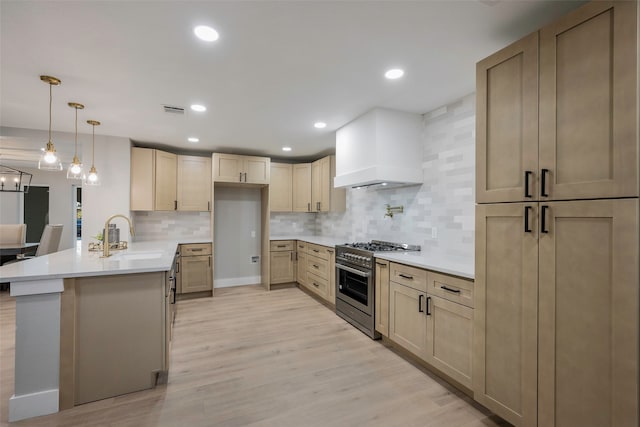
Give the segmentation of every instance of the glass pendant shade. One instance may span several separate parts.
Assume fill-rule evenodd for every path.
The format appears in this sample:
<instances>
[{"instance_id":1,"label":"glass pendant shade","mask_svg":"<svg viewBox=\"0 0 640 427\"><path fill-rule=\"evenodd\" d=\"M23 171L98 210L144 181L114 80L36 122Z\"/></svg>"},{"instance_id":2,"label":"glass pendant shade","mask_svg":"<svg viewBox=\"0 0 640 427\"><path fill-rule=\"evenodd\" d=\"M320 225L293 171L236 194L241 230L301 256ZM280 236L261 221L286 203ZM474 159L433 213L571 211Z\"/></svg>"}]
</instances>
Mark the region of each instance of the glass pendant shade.
<instances>
[{"instance_id":1,"label":"glass pendant shade","mask_svg":"<svg viewBox=\"0 0 640 427\"><path fill-rule=\"evenodd\" d=\"M67 104L75 110L75 140L74 157L67 170L67 179L75 179L82 180L84 176L82 163L80 161L77 156L77 143L78 137L77 120L78 110L84 108L84 105L77 103L71 102Z\"/></svg>"},{"instance_id":2,"label":"glass pendant shade","mask_svg":"<svg viewBox=\"0 0 640 427\"><path fill-rule=\"evenodd\" d=\"M38 169L44 170L59 171L63 169L60 159L56 152L55 147L52 141L51 133L52 113L52 87L55 85L60 85L61 81L54 77L44 75L39 78L44 82L50 85L49 108L49 139L45 149L40 157L38 164Z\"/></svg>"},{"instance_id":3,"label":"glass pendant shade","mask_svg":"<svg viewBox=\"0 0 640 427\"><path fill-rule=\"evenodd\" d=\"M98 186L101 184L100 179L94 164L95 154L95 126L100 125L100 122L95 120L87 120L88 125L89 124L93 126L92 135L92 165L88 174L85 175L83 181L84 185L91 186Z\"/></svg>"},{"instance_id":4,"label":"glass pendant shade","mask_svg":"<svg viewBox=\"0 0 640 427\"><path fill-rule=\"evenodd\" d=\"M102 183L100 183L100 179L96 169L95 166L92 166L89 172L89 173L84 176L84 185L98 186Z\"/></svg>"},{"instance_id":5,"label":"glass pendant shade","mask_svg":"<svg viewBox=\"0 0 640 427\"><path fill-rule=\"evenodd\" d=\"M52 141L49 141L46 146L39 160L38 165L38 169L44 170L59 171L63 170L62 164L53 144Z\"/></svg>"}]
</instances>

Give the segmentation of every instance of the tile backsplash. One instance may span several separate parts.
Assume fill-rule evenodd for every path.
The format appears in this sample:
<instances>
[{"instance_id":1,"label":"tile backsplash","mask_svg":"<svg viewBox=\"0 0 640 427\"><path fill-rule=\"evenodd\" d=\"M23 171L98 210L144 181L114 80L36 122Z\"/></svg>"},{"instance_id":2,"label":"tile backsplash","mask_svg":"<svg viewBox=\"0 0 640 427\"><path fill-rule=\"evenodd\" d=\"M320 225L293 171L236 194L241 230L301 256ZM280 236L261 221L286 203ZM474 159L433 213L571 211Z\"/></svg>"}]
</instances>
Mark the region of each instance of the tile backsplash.
<instances>
[{"instance_id":1,"label":"tile backsplash","mask_svg":"<svg viewBox=\"0 0 640 427\"><path fill-rule=\"evenodd\" d=\"M475 93L424 115L423 126L423 171L424 181L422 185L385 189L347 189L347 210L343 213L293 214L271 214L271 235L296 233L295 228L300 227L319 235L344 236L345 241L360 241L375 239L420 244L425 252L439 252L449 256L474 258L475 143ZM395 213L393 218L385 217L385 204L404 207L404 213ZM309 218L315 215L315 225Z\"/></svg>"},{"instance_id":2,"label":"tile backsplash","mask_svg":"<svg viewBox=\"0 0 640 427\"><path fill-rule=\"evenodd\" d=\"M270 214L270 234L273 236L298 235L319 235L316 216L319 214L313 213L291 213L278 212Z\"/></svg>"},{"instance_id":3,"label":"tile backsplash","mask_svg":"<svg viewBox=\"0 0 640 427\"><path fill-rule=\"evenodd\" d=\"M210 212L188 212L166 211L153 211L147 212L137 211L132 213L132 217L136 236L136 240L143 241L170 239L199 238L211 238L210 216Z\"/></svg>"}]
</instances>

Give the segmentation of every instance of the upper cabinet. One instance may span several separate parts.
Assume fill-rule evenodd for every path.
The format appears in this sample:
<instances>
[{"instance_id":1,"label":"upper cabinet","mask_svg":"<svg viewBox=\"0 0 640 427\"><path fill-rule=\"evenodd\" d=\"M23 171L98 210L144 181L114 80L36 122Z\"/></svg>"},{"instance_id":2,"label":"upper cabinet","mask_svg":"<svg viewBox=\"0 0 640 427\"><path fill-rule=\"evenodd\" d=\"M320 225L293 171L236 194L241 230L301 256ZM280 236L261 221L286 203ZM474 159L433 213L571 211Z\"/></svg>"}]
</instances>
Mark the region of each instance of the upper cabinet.
<instances>
[{"instance_id":1,"label":"upper cabinet","mask_svg":"<svg viewBox=\"0 0 640 427\"><path fill-rule=\"evenodd\" d=\"M635 2L600 2L596 1L481 61L477 66L477 181L476 199L478 203L548 200L564 200L621 197L634 197L638 195L637 163L637 84L636 21Z\"/></svg>"},{"instance_id":2,"label":"upper cabinet","mask_svg":"<svg viewBox=\"0 0 640 427\"><path fill-rule=\"evenodd\" d=\"M275 212L292 212L292 164L275 163L271 163L270 167L271 169L270 173L271 175L269 189L270 211Z\"/></svg>"},{"instance_id":3,"label":"upper cabinet","mask_svg":"<svg viewBox=\"0 0 640 427\"><path fill-rule=\"evenodd\" d=\"M170 210L176 210L177 194L176 176L177 172L176 155L153 149L132 147L131 156L131 180L130 203L131 210L137 211Z\"/></svg>"},{"instance_id":4,"label":"upper cabinet","mask_svg":"<svg viewBox=\"0 0 640 427\"><path fill-rule=\"evenodd\" d=\"M334 188L335 166L335 156L327 156L312 163L305 163L289 165L279 164L271 164L279 166L272 168L272 175L270 187L271 211L290 212L344 212L346 208L346 190L342 188ZM284 178L287 173L290 179L290 187L285 183ZM285 197L291 197L291 201L287 204L285 209ZM287 172L283 171L287 165L291 168ZM281 175L277 180L273 174L275 173Z\"/></svg>"},{"instance_id":5,"label":"upper cabinet","mask_svg":"<svg viewBox=\"0 0 640 427\"><path fill-rule=\"evenodd\" d=\"M211 159L207 157L187 156L179 155L177 159L177 209L181 211L209 211L211 208Z\"/></svg>"},{"instance_id":6,"label":"upper cabinet","mask_svg":"<svg viewBox=\"0 0 640 427\"><path fill-rule=\"evenodd\" d=\"M346 190L343 188L334 188L335 168L336 157L332 155L323 158L316 161L311 164L311 194L312 198L311 207L311 211L320 212L343 212L346 208Z\"/></svg>"},{"instance_id":7,"label":"upper cabinet","mask_svg":"<svg viewBox=\"0 0 640 427\"><path fill-rule=\"evenodd\" d=\"M211 164L209 158L190 156L181 156L159 150L136 147L131 148L131 184L130 201L131 211L171 211L175 210L192 211L206 211L210 209L211 182Z\"/></svg>"},{"instance_id":8,"label":"upper cabinet","mask_svg":"<svg viewBox=\"0 0 640 427\"><path fill-rule=\"evenodd\" d=\"M212 157L213 165L213 181L218 182L252 184L269 184L270 180L270 158L266 157L259 157L228 154L214 153Z\"/></svg>"},{"instance_id":9,"label":"upper cabinet","mask_svg":"<svg viewBox=\"0 0 640 427\"><path fill-rule=\"evenodd\" d=\"M311 210L312 196L311 198L312 190L312 167L311 163L301 163L299 164L294 164L292 173L293 175L292 183L293 193L293 212L310 212Z\"/></svg>"}]
</instances>

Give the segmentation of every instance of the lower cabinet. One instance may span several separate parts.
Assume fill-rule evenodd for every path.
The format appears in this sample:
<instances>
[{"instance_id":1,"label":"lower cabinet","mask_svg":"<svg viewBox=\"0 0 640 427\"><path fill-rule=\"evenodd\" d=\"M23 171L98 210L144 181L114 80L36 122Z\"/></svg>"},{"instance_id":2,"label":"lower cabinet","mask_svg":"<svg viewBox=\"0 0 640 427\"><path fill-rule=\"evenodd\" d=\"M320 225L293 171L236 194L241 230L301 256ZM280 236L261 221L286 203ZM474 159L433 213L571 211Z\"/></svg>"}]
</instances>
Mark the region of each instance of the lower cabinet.
<instances>
[{"instance_id":1,"label":"lower cabinet","mask_svg":"<svg viewBox=\"0 0 640 427\"><path fill-rule=\"evenodd\" d=\"M295 259L294 261L295 250L294 241L272 241L270 248L270 284L277 284L294 282L296 277L295 270Z\"/></svg>"},{"instance_id":2,"label":"lower cabinet","mask_svg":"<svg viewBox=\"0 0 640 427\"><path fill-rule=\"evenodd\" d=\"M296 280L300 285L307 286L307 272L306 265L307 259L306 246L306 242L298 241L296 245L296 257L297 261L296 276Z\"/></svg>"},{"instance_id":3,"label":"lower cabinet","mask_svg":"<svg viewBox=\"0 0 640 427\"><path fill-rule=\"evenodd\" d=\"M383 335L388 337L389 333L389 281L390 277L389 272L389 261L383 260L376 260L375 271L375 329Z\"/></svg>"},{"instance_id":4,"label":"lower cabinet","mask_svg":"<svg viewBox=\"0 0 640 427\"><path fill-rule=\"evenodd\" d=\"M376 259L376 329L391 340L460 384L470 389L472 388L473 308L473 282L463 279Z\"/></svg>"},{"instance_id":5,"label":"lower cabinet","mask_svg":"<svg viewBox=\"0 0 640 427\"><path fill-rule=\"evenodd\" d=\"M179 256L176 268L177 280L177 293L182 294L201 292L212 291L213 287L213 271L212 248L211 242L203 244L184 244L179 246Z\"/></svg>"}]
</instances>

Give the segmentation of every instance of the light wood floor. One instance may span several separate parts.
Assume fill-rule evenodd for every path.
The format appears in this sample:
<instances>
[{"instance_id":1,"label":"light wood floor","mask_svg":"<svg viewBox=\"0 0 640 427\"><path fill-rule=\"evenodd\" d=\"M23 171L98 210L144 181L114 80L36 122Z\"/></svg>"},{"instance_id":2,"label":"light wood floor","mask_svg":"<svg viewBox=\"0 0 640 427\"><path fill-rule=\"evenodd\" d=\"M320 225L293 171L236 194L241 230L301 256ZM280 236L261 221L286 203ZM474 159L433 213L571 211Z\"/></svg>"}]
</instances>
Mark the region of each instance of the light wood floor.
<instances>
[{"instance_id":1,"label":"light wood floor","mask_svg":"<svg viewBox=\"0 0 640 427\"><path fill-rule=\"evenodd\" d=\"M155 389L83 405L55 414L15 423L10 426L183 426L187 427L212 426L417 426L462 427L507 425L441 381L411 364L378 342L370 339L345 322L324 306L295 287L268 292L254 286L216 290L216 297L179 302L173 342L169 384ZM15 319L15 302L5 291L0 296L0 425L6 426L8 400L13 393L13 366Z\"/></svg>"}]
</instances>

